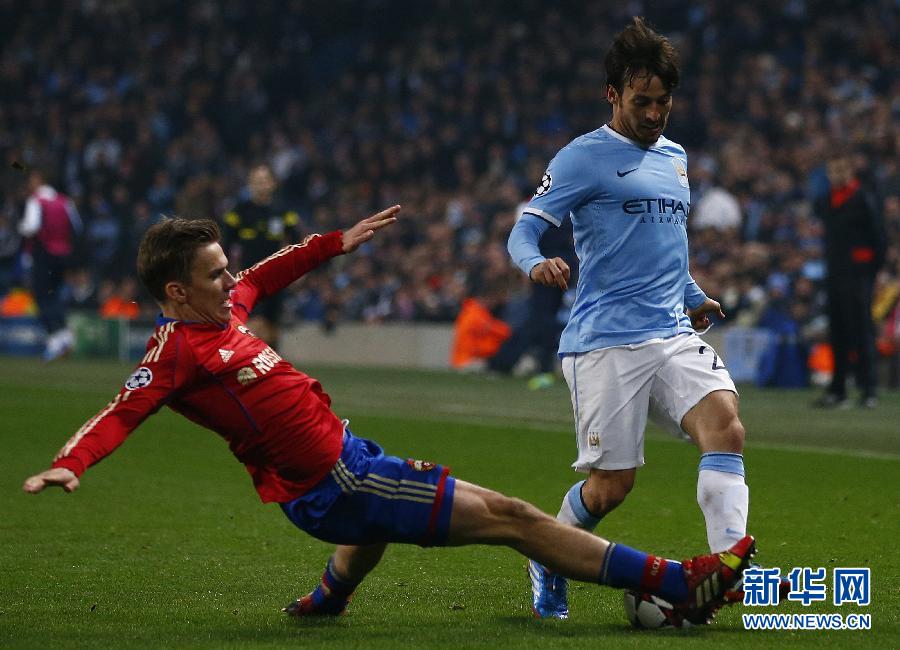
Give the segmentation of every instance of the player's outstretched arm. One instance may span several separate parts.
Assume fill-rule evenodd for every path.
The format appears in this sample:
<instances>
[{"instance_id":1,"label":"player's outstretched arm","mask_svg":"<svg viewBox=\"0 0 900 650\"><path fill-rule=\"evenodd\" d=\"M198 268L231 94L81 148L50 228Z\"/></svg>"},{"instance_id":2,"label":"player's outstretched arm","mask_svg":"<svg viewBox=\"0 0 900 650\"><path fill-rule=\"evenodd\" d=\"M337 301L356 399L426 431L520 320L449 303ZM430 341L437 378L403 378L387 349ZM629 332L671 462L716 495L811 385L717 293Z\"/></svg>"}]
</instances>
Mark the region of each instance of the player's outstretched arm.
<instances>
[{"instance_id":1,"label":"player's outstretched arm","mask_svg":"<svg viewBox=\"0 0 900 650\"><path fill-rule=\"evenodd\" d=\"M725 315L721 309L720 303L714 300L707 298L704 302L696 308L687 310L687 314L691 321L693 328L698 331L709 328L711 324L709 314L715 314L719 319L724 319Z\"/></svg>"},{"instance_id":2,"label":"player's outstretched arm","mask_svg":"<svg viewBox=\"0 0 900 650\"><path fill-rule=\"evenodd\" d=\"M28 493L38 493L47 487L52 486L60 486L67 492L73 492L79 487L80 483L79 479L71 470L60 467L46 470L27 479L23 486L23 490Z\"/></svg>"},{"instance_id":3,"label":"player's outstretched arm","mask_svg":"<svg viewBox=\"0 0 900 650\"><path fill-rule=\"evenodd\" d=\"M395 205L367 218L362 220L342 233L342 247L344 253L349 253L354 251L361 245L374 237L377 230L392 224L397 221L396 215L402 206Z\"/></svg>"}]
</instances>

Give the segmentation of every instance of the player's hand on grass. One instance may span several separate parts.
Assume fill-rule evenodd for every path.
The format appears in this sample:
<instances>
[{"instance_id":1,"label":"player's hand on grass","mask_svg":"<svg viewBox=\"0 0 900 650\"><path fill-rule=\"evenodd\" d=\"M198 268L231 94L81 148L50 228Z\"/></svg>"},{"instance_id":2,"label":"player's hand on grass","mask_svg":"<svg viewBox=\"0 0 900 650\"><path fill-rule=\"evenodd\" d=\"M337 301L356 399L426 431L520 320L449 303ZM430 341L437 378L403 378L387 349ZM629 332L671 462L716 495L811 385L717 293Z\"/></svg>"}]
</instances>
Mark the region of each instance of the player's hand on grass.
<instances>
[{"instance_id":1,"label":"player's hand on grass","mask_svg":"<svg viewBox=\"0 0 900 650\"><path fill-rule=\"evenodd\" d=\"M693 328L698 331L707 329L712 325L709 315L714 314L723 320L725 316L721 309L720 303L707 297L704 303L694 309L687 309L687 315L689 316Z\"/></svg>"},{"instance_id":2,"label":"player's hand on grass","mask_svg":"<svg viewBox=\"0 0 900 650\"><path fill-rule=\"evenodd\" d=\"M557 256L557 258L547 259L533 267L529 275L534 282L547 286L553 287L557 287L564 291L568 289L568 281L570 277L570 269L566 262Z\"/></svg>"},{"instance_id":3,"label":"player's hand on grass","mask_svg":"<svg viewBox=\"0 0 900 650\"><path fill-rule=\"evenodd\" d=\"M343 232L342 241L342 246L344 253L349 253L355 250L362 244L372 239L375 235L376 231L397 221L396 215L402 206L395 205L374 215L362 220L350 228Z\"/></svg>"},{"instance_id":4,"label":"player's hand on grass","mask_svg":"<svg viewBox=\"0 0 900 650\"><path fill-rule=\"evenodd\" d=\"M62 467L47 470L29 478L25 482L23 486L24 491L30 493L39 493L45 488L51 486L60 486L67 492L72 492L78 488L80 484L78 477L70 470Z\"/></svg>"}]
</instances>

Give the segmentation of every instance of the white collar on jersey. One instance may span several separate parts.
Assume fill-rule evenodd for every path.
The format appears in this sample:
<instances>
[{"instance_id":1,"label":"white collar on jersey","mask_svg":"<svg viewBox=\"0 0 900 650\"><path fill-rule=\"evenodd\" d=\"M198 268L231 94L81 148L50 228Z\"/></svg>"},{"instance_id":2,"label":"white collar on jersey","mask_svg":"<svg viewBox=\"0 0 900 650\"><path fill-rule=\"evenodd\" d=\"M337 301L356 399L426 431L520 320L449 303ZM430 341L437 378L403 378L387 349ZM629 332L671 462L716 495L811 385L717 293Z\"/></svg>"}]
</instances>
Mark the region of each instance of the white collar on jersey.
<instances>
[{"instance_id":1,"label":"white collar on jersey","mask_svg":"<svg viewBox=\"0 0 900 650\"><path fill-rule=\"evenodd\" d=\"M610 135L623 142L645 149L650 149L659 145L662 137L661 135L656 142L648 146L628 138L616 131L607 123L600 128Z\"/></svg>"}]
</instances>

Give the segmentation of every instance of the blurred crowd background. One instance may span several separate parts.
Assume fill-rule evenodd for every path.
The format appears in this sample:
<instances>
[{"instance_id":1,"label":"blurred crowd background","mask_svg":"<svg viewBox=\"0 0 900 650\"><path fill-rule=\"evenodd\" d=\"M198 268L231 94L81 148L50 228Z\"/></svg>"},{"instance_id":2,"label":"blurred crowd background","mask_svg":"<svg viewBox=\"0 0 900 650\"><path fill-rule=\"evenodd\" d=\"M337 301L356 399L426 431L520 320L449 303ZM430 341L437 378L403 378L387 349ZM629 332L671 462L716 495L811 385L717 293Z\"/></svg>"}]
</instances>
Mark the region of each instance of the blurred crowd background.
<instances>
[{"instance_id":1,"label":"blurred crowd background","mask_svg":"<svg viewBox=\"0 0 900 650\"><path fill-rule=\"evenodd\" d=\"M530 197L551 157L574 136L598 128L610 117L602 59L613 36L634 15L643 15L681 51L682 79L666 135L687 148L693 207L689 221L693 276L709 295L719 298L731 321L753 326L778 314L810 341L823 334L823 229L812 202L828 190L823 164L834 148L850 146L859 175L882 209L890 245L876 291L876 308L888 317L900 274L900 174L898 168L900 101L900 5L894 0L780 0L738 3L715 0L490 3L467 0L240 1L0 0L0 150L4 163L0 188L0 296L24 285L28 260L17 232L27 194L24 175L11 167L13 160L46 173L54 187L72 197L85 224L76 264L66 276L70 304L91 309L138 303L127 315L153 314L156 308L134 280L135 247L143 231L163 214L214 218L227 226L229 213L250 197L249 174L260 163L270 166L275 184L272 240L337 229L394 202L403 204L402 221L354 256L342 258L296 285L283 302L285 321L453 321L466 297L484 296L496 313L513 319L529 284L509 262L504 245L520 205ZM238 225L230 251L245 266L255 261L243 250Z\"/></svg>"}]
</instances>

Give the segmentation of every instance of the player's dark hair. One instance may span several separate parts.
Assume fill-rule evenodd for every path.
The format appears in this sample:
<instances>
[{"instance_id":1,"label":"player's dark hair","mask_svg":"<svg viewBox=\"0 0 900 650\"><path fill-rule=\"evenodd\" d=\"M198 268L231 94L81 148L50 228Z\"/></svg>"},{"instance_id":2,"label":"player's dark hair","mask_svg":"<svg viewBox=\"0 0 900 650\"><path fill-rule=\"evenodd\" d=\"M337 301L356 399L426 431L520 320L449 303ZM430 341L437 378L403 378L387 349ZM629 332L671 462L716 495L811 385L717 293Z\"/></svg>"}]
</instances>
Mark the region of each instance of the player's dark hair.
<instances>
[{"instance_id":1,"label":"player's dark hair","mask_svg":"<svg viewBox=\"0 0 900 650\"><path fill-rule=\"evenodd\" d=\"M635 16L632 22L616 36L605 59L607 82L622 94L625 85L631 85L636 77L657 76L669 92L678 86L679 80L678 55L672 43L666 38L647 26L642 17Z\"/></svg>"},{"instance_id":2,"label":"player's dark hair","mask_svg":"<svg viewBox=\"0 0 900 650\"><path fill-rule=\"evenodd\" d=\"M189 284L191 277L191 269L197 249L208 244L220 241L220 229L214 221L206 219L193 220L167 217L147 230L140 243L137 261L138 276L151 295L159 302L165 302L165 285L172 280Z\"/></svg>"}]
</instances>

